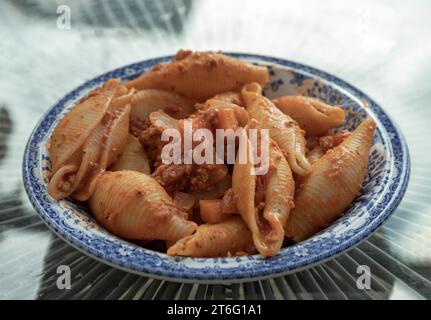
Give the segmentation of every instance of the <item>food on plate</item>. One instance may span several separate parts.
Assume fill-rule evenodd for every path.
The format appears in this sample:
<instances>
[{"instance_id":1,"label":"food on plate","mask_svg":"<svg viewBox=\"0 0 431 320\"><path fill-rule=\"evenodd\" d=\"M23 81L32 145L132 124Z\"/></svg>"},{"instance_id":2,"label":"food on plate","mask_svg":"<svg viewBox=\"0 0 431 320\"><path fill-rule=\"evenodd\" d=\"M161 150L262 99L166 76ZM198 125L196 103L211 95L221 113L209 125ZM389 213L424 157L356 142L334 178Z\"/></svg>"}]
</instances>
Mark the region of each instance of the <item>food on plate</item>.
<instances>
[{"instance_id":1,"label":"food on plate","mask_svg":"<svg viewBox=\"0 0 431 320\"><path fill-rule=\"evenodd\" d=\"M309 175L300 184L295 199L295 207L292 211L286 225L286 236L291 238L296 242L303 240L328 225L343 213L358 194L367 170L369 156L376 124L372 118L364 121L340 144L329 151L312 165Z\"/></svg>"},{"instance_id":2,"label":"food on plate","mask_svg":"<svg viewBox=\"0 0 431 320\"><path fill-rule=\"evenodd\" d=\"M365 176L376 124L372 119L366 119L352 132L341 129L346 119L343 105L332 106L314 97L298 96L281 96L271 100L265 96L265 89L270 79L267 67L251 63L216 52L195 52L181 49L171 62L158 65L124 84L119 79L110 79L75 104L56 125L47 146L50 154L51 172L47 188L50 196L57 201L68 198L86 203L97 221L113 234L145 247L156 248L172 256L195 257L226 257L259 254L266 257L274 256L288 243L305 240L332 223L351 205L359 193Z\"/></svg>"}]
</instances>

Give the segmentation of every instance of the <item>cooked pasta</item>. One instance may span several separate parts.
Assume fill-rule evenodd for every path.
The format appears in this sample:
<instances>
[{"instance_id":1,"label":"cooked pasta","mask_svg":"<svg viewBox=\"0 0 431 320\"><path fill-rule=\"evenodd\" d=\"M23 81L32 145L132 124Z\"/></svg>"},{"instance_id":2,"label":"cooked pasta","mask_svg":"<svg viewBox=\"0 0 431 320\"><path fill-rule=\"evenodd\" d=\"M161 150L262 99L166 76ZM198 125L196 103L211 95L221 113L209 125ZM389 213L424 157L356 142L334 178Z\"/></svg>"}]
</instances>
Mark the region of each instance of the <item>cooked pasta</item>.
<instances>
[{"instance_id":1,"label":"cooked pasta","mask_svg":"<svg viewBox=\"0 0 431 320\"><path fill-rule=\"evenodd\" d=\"M76 176L76 180L80 182L72 194L73 198L82 201L88 200L94 190L97 180L111 164L115 161L126 145L128 133L130 105L126 105L117 109L114 106L112 109L108 108L108 112L102 121L93 131L86 142L83 147L83 155L79 170Z\"/></svg>"},{"instance_id":2,"label":"cooked pasta","mask_svg":"<svg viewBox=\"0 0 431 320\"><path fill-rule=\"evenodd\" d=\"M52 162L53 174L48 187L49 194L56 199L61 199L71 195L75 199L83 201L88 199L94 189L96 181L108 166L114 162L125 146L128 132L130 105L121 103L115 104L111 102L116 90L121 90L118 81L112 80L102 87L100 93L95 92L87 99L97 98L100 94L104 95L108 87L113 94L107 104L109 106L105 109L106 104L98 105L102 114L92 119L91 123L86 123L83 119L92 115L91 110L81 114L76 112L74 108L81 108L85 101L73 108L71 112L64 117L54 131L50 153L56 161ZM91 129L83 141L75 140L76 135L74 130L70 129L75 127L82 128L83 123ZM62 153L66 154L78 147L65 162L61 160Z\"/></svg>"},{"instance_id":3,"label":"cooked pasta","mask_svg":"<svg viewBox=\"0 0 431 320\"><path fill-rule=\"evenodd\" d=\"M250 229L253 235L253 241L259 253L265 256L271 256L276 254L281 248L284 238L284 227L290 211L293 206L294 182L290 168L284 156L276 143L271 140L269 148L269 171L264 175L257 176L253 174L254 165L247 152L248 157L246 163L240 163L238 155L233 171L232 183L234 192L237 200L237 207L242 217ZM247 149L252 149L253 145L248 141Z\"/></svg>"},{"instance_id":4,"label":"cooked pasta","mask_svg":"<svg viewBox=\"0 0 431 320\"><path fill-rule=\"evenodd\" d=\"M196 257L219 257L242 254L249 254L255 252L251 234L246 225L240 217L234 217L216 224L203 224L198 227L195 233L180 240L167 250L168 255L172 255Z\"/></svg>"},{"instance_id":5,"label":"cooked pasta","mask_svg":"<svg viewBox=\"0 0 431 320\"><path fill-rule=\"evenodd\" d=\"M376 123L370 119L362 122L360 126L344 141L313 164L309 175L303 180L295 199L295 207L291 213L286 226L286 236L297 242L305 239L328 225L334 220L340 216L358 194L367 169L368 159Z\"/></svg>"},{"instance_id":6,"label":"cooked pasta","mask_svg":"<svg viewBox=\"0 0 431 320\"><path fill-rule=\"evenodd\" d=\"M82 145L92 131L102 119L112 100L116 91L120 85L119 80L110 80L100 88L96 89L86 98L73 107L70 112L63 117L55 128L50 140L50 150L52 169L52 173L55 173Z\"/></svg>"},{"instance_id":7,"label":"cooked pasta","mask_svg":"<svg viewBox=\"0 0 431 320\"><path fill-rule=\"evenodd\" d=\"M130 99L131 109L130 119L132 132L137 136L143 128L149 119L150 114L156 111L163 110L171 116L177 119L185 118L194 112L194 102L187 98L169 91L154 89L144 89L133 94Z\"/></svg>"},{"instance_id":8,"label":"cooked pasta","mask_svg":"<svg viewBox=\"0 0 431 320\"><path fill-rule=\"evenodd\" d=\"M309 169L310 165L306 157L306 142L303 132L295 121L287 115L282 113L272 102L261 94L261 87L256 82L245 86L242 90L242 94L247 110L252 118L257 120L261 128L269 129L271 138L277 143L288 161L292 171L299 175L305 175Z\"/></svg>"},{"instance_id":9,"label":"cooked pasta","mask_svg":"<svg viewBox=\"0 0 431 320\"><path fill-rule=\"evenodd\" d=\"M154 179L147 175L139 172L131 171L119 171L117 172L106 172L97 182L97 187L89 201L90 208L95 216L102 225L115 234L128 239L165 240L176 241L193 233L197 227L195 223L187 220L187 213L178 208L166 192Z\"/></svg>"},{"instance_id":10,"label":"cooked pasta","mask_svg":"<svg viewBox=\"0 0 431 320\"><path fill-rule=\"evenodd\" d=\"M352 132L340 128L344 123L344 106L331 106L315 98L298 96L285 96L270 100L263 94L262 86L270 80L267 67L248 63L221 53L180 51L170 63L158 65L125 85L112 78L79 101L58 123L47 146L52 160L48 194L57 201L67 197L87 203L96 220L111 233L151 250L163 251L172 256L197 257L228 257L258 253L266 257L277 255L285 243L301 241L310 237L342 215L358 194L365 175L376 123L372 120L365 120Z\"/></svg>"},{"instance_id":11,"label":"cooked pasta","mask_svg":"<svg viewBox=\"0 0 431 320\"><path fill-rule=\"evenodd\" d=\"M244 62L238 59L232 58L219 53L209 52L202 52L180 51L170 64L161 64L128 83L127 86L141 90L150 88L157 89L169 90L200 101L220 93L237 89L242 85L251 82L266 83L269 79L267 68Z\"/></svg>"},{"instance_id":12,"label":"cooked pasta","mask_svg":"<svg viewBox=\"0 0 431 320\"><path fill-rule=\"evenodd\" d=\"M296 121L302 129L304 129L307 135L314 136L321 136L327 133L331 129L344 123L345 112L340 106L331 106L315 98L300 96L285 96L271 100L282 112L288 115Z\"/></svg>"},{"instance_id":13,"label":"cooked pasta","mask_svg":"<svg viewBox=\"0 0 431 320\"><path fill-rule=\"evenodd\" d=\"M126 145L123 151L114 165L110 167L111 172L112 171L131 170L141 172L147 174L151 173L150 167L150 163L145 151L137 138L129 134Z\"/></svg>"}]
</instances>

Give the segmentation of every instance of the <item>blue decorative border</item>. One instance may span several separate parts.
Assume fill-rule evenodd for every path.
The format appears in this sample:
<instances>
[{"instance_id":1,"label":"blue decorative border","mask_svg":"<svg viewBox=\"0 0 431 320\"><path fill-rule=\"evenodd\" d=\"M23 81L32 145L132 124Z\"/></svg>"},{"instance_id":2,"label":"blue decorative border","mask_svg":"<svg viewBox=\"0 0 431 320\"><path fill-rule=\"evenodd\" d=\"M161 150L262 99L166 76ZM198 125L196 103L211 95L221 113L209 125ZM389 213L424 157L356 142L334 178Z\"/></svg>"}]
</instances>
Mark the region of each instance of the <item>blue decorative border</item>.
<instances>
[{"instance_id":1,"label":"blue decorative border","mask_svg":"<svg viewBox=\"0 0 431 320\"><path fill-rule=\"evenodd\" d=\"M410 160L407 145L399 129L382 109L373 100L356 88L336 77L320 70L297 63L278 58L242 53L226 53L231 56L290 69L296 75L292 81L303 82L305 78L317 79L335 87L350 97L367 103L366 114L376 119L378 126L378 133L385 151L389 155L388 159L378 162L383 168L378 180L380 191L370 196L371 201L365 197L357 201L357 205L342 218L316 236L300 243L283 249L277 256L265 259L258 255L246 257L201 259L187 258L175 258L136 246L97 228L84 226L77 220L74 226L64 219L73 216L74 210L81 210L72 201L56 202L48 196L45 183L42 176L44 157L41 151L41 145L47 141L50 131L64 110L90 89L111 78L130 79L158 63L169 61L173 56L166 56L129 65L104 74L85 83L68 94L45 113L31 134L24 153L23 170L24 185L31 202L43 220L53 231L72 245L87 254L106 263L121 269L147 276L175 281L213 283L246 281L271 277L295 271L329 259L363 240L370 235L386 220L399 204L406 190L410 172ZM356 218L364 215L363 209L367 211L367 220L357 228L348 227ZM283 83L278 80L271 88L275 90ZM87 220L94 223L92 216L88 215Z\"/></svg>"}]
</instances>

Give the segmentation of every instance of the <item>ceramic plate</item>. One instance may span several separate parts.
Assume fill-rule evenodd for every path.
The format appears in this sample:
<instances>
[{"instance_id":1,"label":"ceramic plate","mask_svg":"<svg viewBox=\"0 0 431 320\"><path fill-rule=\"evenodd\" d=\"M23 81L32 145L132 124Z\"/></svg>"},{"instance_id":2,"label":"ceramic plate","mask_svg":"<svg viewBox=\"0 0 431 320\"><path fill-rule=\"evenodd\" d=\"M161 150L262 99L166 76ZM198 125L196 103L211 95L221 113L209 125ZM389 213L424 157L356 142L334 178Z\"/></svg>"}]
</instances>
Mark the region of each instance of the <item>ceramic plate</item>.
<instances>
[{"instance_id":1,"label":"ceramic plate","mask_svg":"<svg viewBox=\"0 0 431 320\"><path fill-rule=\"evenodd\" d=\"M342 217L336 221L329 227L307 240L281 250L278 255L270 258L264 258L258 255L229 258L175 258L134 245L109 233L83 208L69 199L55 201L47 193L47 181L46 176L50 169L50 160L46 147L46 143L59 119L81 98L91 90L110 78L132 79L156 64L169 61L172 57L164 57L148 60L123 67L107 73L85 83L68 94L46 112L35 128L30 137L24 154L23 169L24 184L30 200L43 220L54 232L79 250L97 259L115 267L135 273L152 277L174 281L215 283L247 281L271 277L288 273L322 262L344 251L368 237L386 220L398 205L405 192L409 178L410 166L408 150L405 140L397 127L379 105L359 90L342 80L325 72L297 63L277 58L257 55L233 53L229 55L260 64L269 66L270 82L265 88L265 94L271 98L285 95L298 94L317 97L331 104L341 104L349 111L344 128L354 129L363 118L372 118L378 123L370 157L368 171L360 195Z\"/></svg>"}]
</instances>

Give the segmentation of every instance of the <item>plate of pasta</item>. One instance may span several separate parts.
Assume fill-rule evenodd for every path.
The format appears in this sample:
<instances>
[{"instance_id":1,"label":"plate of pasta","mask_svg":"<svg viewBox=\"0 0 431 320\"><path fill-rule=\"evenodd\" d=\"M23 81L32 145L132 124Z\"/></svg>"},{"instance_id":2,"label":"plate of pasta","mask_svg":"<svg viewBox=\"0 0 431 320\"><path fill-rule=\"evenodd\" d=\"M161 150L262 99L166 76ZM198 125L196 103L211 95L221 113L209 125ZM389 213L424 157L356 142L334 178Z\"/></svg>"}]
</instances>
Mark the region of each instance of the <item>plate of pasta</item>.
<instances>
[{"instance_id":1,"label":"plate of pasta","mask_svg":"<svg viewBox=\"0 0 431 320\"><path fill-rule=\"evenodd\" d=\"M81 251L112 266L138 274L174 281L217 283L256 280L293 272L334 257L372 234L393 212L403 197L409 180L410 163L407 145L400 131L380 106L365 94L339 78L317 69L283 59L243 53L200 52L180 50L176 55L147 60L110 71L83 84L68 94L46 112L33 131L26 146L23 164L23 179L29 199L45 223L59 236Z\"/></svg>"}]
</instances>

